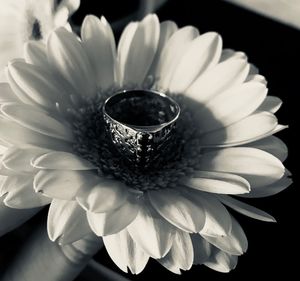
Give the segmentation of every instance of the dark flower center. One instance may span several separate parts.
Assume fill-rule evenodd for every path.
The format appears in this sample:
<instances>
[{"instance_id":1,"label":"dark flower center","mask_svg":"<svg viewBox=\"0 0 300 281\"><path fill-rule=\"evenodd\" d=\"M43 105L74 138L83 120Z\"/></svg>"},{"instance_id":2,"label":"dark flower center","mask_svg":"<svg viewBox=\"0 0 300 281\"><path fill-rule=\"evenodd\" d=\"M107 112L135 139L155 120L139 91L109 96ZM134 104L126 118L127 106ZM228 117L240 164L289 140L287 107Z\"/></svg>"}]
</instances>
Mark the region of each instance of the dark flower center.
<instances>
[{"instance_id":1,"label":"dark flower center","mask_svg":"<svg viewBox=\"0 0 300 281\"><path fill-rule=\"evenodd\" d=\"M40 21L37 19L35 19L33 23L32 28L30 39L35 40L37 41L42 39L43 38L42 34Z\"/></svg>"},{"instance_id":2,"label":"dark flower center","mask_svg":"<svg viewBox=\"0 0 300 281\"><path fill-rule=\"evenodd\" d=\"M142 169L129 165L127 161L117 152L108 135L105 126L101 109L106 98L99 94L96 100L88 101L85 106L74 112L74 120L73 124L75 139L74 152L95 165L98 169L99 176L107 176L112 177L125 183L130 187L141 191L152 190L177 186L180 179L189 175L193 174L197 167L201 152L201 148L199 144L198 139L195 135L194 123L190 112L186 107L185 99L182 95L171 96L179 105L181 109L181 114L177 122L176 133L176 144L172 152L161 151L159 157L159 161L157 161L148 169ZM126 110L122 114L126 115Z\"/></svg>"}]
</instances>

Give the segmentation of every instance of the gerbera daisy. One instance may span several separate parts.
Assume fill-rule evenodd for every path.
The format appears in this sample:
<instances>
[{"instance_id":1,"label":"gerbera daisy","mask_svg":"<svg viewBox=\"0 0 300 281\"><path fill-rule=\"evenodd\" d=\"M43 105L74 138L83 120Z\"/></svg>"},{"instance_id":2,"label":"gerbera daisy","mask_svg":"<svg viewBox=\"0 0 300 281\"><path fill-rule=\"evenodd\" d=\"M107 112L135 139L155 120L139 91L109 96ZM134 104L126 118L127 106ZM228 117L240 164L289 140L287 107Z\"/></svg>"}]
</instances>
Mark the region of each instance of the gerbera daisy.
<instances>
[{"instance_id":1,"label":"gerbera daisy","mask_svg":"<svg viewBox=\"0 0 300 281\"><path fill-rule=\"evenodd\" d=\"M142 271L150 257L158 260L163 266L176 273L188 269L194 264L203 264L217 271L227 272L236 266L237 259L247 248L247 239L241 227L225 206L250 217L265 221L274 221L273 217L230 196L259 197L272 195L286 188L291 182L282 162L287 157L287 149L283 142L271 135L286 127L278 124L275 114L281 104L280 99L267 95L266 80L251 67L243 53L230 50L222 50L222 39L215 31L199 35L198 29L190 25L179 29L173 21L159 22L157 15L149 15L140 22L130 23L125 29L116 48L113 33L105 19L87 15L84 21L80 38L63 28L59 28L49 36L46 46L28 43L24 60L16 60L9 63L7 70L8 84L1 84L1 104L0 135L2 142L2 193L6 205L13 208L30 208L51 203L48 216L48 231L50 239L63 244L72 242L83 237L92 231L103 238L107 251L116 264L123 270L138 273ZM151 169L140 169L130 165L120 154L116 153L104 127L102 112L103 103L109 97L122 90L130 91L135 89L164 93L176 101L181 109L176 131L178 142L173 154L167 155L161 151L160 158ZM129 116L131 112L122 112Z\"/></svg>"},{"instance_id":2,"label":"gerbera daisy","mask_svg":"<svg viewBox=\"0 0 300 281\"><path fill-rule=\"evenodd\" d=\"M60 1L56 0L8 0L0 0L0 4L1 8L0 13L0 34L1 38L0 47L0 81L3 81L4 77L3 70L9 60L20 57L23 57L23 47L24 43L30 40L37 41L41 40L45 41L51 31L60 26L65 26L69 28L68 21L69 16L79 8L80 0L64 0Z\"/></svg>"}]
</instances>

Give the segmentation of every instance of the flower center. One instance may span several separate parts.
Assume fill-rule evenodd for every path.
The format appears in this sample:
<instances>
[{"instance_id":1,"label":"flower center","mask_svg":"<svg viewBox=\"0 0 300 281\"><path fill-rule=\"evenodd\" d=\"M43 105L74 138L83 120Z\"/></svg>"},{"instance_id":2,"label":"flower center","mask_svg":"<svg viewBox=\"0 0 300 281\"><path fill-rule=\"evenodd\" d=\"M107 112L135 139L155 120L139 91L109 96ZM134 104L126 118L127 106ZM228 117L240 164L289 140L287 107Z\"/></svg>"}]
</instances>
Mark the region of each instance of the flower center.
<instances>
[{"instance_id":1,"label":"flower center","mask_svg":"<svg viewBox=\"0 0 300 281\"><path fill-rule=\"evenodd\" d=\"M43 38L42 36L41 25L39 20L37 19L35 19L32 25L32 29L30 39L34 40L38 40L37 41L42 39Z\"/></svg>"},{"instance_id":2,"label":"flower center","mask_svg":"<svg viewBox=\"0 0 300 281\"><path fill-rule=\"evenodd\" d=\"M172 146L172 151L162 150L158 154L156 159L149 168L137 167L133 165L129 165L127 159L120 154L112 143L110 135L106 128L107 125L104 119L102 110L107 96L100 94L96 98L90 101L86 101L86 104L73 113L73 130L76 141L73 147L75 153L94 164L98 169L99 176L105 176L112 177L123 182L132 188L142 191L152 190L172 187L177 186L181 178L193 174L196 169L201 153L201 148L195 135L194 123L190 111L186 106L185 97L178 95L172 97L180 107L180 114L174 134L176 138L176 145ZM116 114L115 117L121 116L123 120L132 120L131 116L132 112L131 102L127 101L117 108L120 110L120 115ZM157 114L157 108L155 109L147 109L147 116L151 117L154 113ZM142 125L149 124L149 120L145 120L144 115ZM143 115L143 110L134 113ZM162 117L164 121L169 119L166 117ZM139 126L142 121L138 121Z\"/></svg>"}]
</instances>

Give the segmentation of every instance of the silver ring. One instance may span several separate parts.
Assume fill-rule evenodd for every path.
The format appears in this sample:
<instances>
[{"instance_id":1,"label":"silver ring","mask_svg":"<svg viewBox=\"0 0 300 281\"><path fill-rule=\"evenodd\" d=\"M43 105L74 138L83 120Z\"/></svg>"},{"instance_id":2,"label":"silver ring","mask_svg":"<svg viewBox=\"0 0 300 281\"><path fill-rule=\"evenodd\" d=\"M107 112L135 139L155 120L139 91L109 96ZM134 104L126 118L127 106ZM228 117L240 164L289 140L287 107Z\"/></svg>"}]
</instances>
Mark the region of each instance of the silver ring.
<instances>
[{"instance_id":1,"label":"silver ring","mask_svg":"<svg viewBox=\"0 0 300 281\"><path fill-rule=\"evenodd\" d=\"M102 110L107 132L110 136L113 144L123 156L136 166L143 167L148 167L154 161L156 161L161 151L169 149L172 145L174 137L176 122L180 114L180 107L171 97L159 92L147 90L131 90L119 92L107 99L103 105Z\"/></svg>"}]
</instances>

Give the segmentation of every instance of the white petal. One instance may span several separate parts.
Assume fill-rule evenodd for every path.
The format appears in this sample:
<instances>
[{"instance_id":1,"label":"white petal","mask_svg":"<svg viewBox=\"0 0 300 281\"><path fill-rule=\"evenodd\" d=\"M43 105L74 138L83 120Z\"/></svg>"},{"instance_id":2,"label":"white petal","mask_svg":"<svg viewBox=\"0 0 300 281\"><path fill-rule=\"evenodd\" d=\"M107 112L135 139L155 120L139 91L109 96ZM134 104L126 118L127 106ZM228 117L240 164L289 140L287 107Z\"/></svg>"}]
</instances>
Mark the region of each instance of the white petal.
<instances>
[{"instance_id":1,"label":"white petal","mask_svg":"<svg viewBox=\"0 0 300 281\"><path fill-rule=\"evenodd\" d=\"M200 103L205 103L213 97L222 92L242 83L245 79L249 71L249 65L246 60L242 59L231 59L224 62L218 64L213 68L204 73L196 79L194 83L185 91L185 95Z\"/></svg>"},{"instance_id":2,"label":"white petal","mask_svg":"<svg viewBox=\"0 0 300 281\"><path fill-rule=\"evenodd\" d=\"M277 118L272 114L268 112L259 112L251 115L238 122L224 128L212 131L205 134L201 137L200 141L203 146L214 146L221 147L241 145L246 143L250 143L259 139L266 137L275 133L277 129L278 123Z\"/></svg>"},{"instance_id":3,"label":"white petal","mask_svg":"<svg viewBox=\"0 0 300 281\"><path fill-rule=\"evenodd\" d=\"M110 211L118 208L125 203L128 196L128 187L120 181L102 178L96 176L94 180L91 176L90 182L83 185L76 196L76 199L81 206L86 210L91 212L98 213Z\"/></svg>"},{"instance_id":4,"label":"white petal","mask_svg":"<svg viewBox=\"0 0 300 281\"><path fill-rule=\"evenodd\" d=\"M19 102L21 101L16 97L9 84L7 83L0 83L0 104L9 103L14 102L12 103Z\"/></svg>"},{"instance_id":5,"label":"white petal","mask_svg":"<svg viewBox=\"0 0 300 281\"><path fill-rule=\"evenodd\" d=\"M27 104L32 105L36 105L52 109L55 108L55 102L63 103L67 103L67 99L65 96L65 88L63 88L51 73L44 69L38 66L34 65L28 64L22 61L16 60L9 64L8 69L8 76L10 84L15 93L21 101Z\"/></svg>"},{"instance_id":6,"label":"white petal","mask_svg":"<svg viewBox=\"0 0 300 281\"><path fill-rule=\"evenodd\" d=\"M293 183L292 179L288 177L288 172L285 173L287 174L277 181L269 185L263 186L259 188L256 188L252 189L250 193L248 194L243 195L242 197L257 198L266 197L274 195L284 190L288 187Z\"/></svg>"},{"instance_id":7,"label":"white petal","mask_svg":"<svg viewBox=\"0 0 300 281\"><path fill-rule=\"evenodd\" d=\"M269 222L274 222L276 221L272 216L261 210L233 198L229 196L223 195L219 195L218 197L221 201L222 203L240 213L246 216L248 216L255 219L264 221Z\"/></svg>"},{"instance_id":8,"label":"white petal","mask_svg":"<svg viewBox=\"0 0 300 281\"><path fill-rule=\"evenodd\" d=\"M197 124L202 132L210 131L224 127L234 123L241 120L249 115L256 110L266 97L267 92L267 88L263 85L259 83L255 82L247 82L234 88L221 93L215 97L211 99L202 107L195 113L197 121Z\"/></svg>"},{"instance_id":9,"label":"white petal","mask_svg":"<svg viewBox=\"0 0 300 281\"><path fill-rule=\"evenodd\" d=\"M211 254L212 249L212 245L209 243L203 238L198 234L191 234L192 244L193 242L194 260L193 264L202 264L208 260Z\"/></svg>"},{"instance_id":10,"label":"white petal","mask_svg":"<svg viewBox=\"0 0 300 281\"><path fill-rule=\"evenodd\" d=\"M32 166L36 168L42 169L73 170L91 170L96 168L88 161L74 154L65 152L52 151L45 154L43 154L38 157L37 157L31 161Z\"/></svg>"},{"instance_id":11,"label":"white petal","mask_svg":"<svg viewBox=\"0 0 300 281\"><path fill-rule=\"evenodd\" d=\"M273 155L278 158L282 162L286 160L288 153L288 149L284 142L282 141L278 138L274 136L269 136L269 137L253 142L250 143L244 146L257 148L265 151Z\"/></svg>"},{"instance_id":12,"label":"white petal","mask_svg":"<svg viewBox=\"0 0 300 281\"><path fill-rule=\"evenodd\" d=\"M44 112L33 107L28 105L14 104L6 104L1 106L1 112L12 120L24 127L37 132L51 137L60 139L72 142L73 140L73 135L72 131L70 127L63 124L56 119L48 115Z\"/></svg>"},{"instance_id":13,"label":"white petal","mask_svg":"<svg viewBox=\"0 0 300 281\"><path fill-rule=\"evenodd\" d=\"M201 192L202 193L198 192L190 192L190 199L194 202L202 205L205 213L205 223L203 227L200 232L210 236L225 236L231 231L232 223L231 217L229 213L225 207L221 204L219 200L217 200L215 196Z\"/></svg>"},{"instance_id":14,"label":"white petal","mask_svg":"<svg viewBox=\"0 0 300 281\"><path fill-rule=\"evenodd\" d=\"M151 14L145 17L136 27L132 25L125 30L121 37L118 50L119 72L121 85L140 85L142 84L151 65L157 49L159 38L159 21L156 15Z\"/></svg>"},{"instance_id":15,"label":"white petal","mask_svg":"<svg viewBox=\"0 0 300 281\"><path fill-rule=\"evenodd\" d=\"M139 274L145 267L149 259L149 255L146 254L137 244L131 237L126 229L125 229L120 232L116 234L103 237L103 241L108 253L112 259L119 268L125 272L127 272L127 268L128 266L133 275L134 274Z\"/></svg>"},{"instance_id":16,"label":"white petal","mask_svg":"<svg viewBox=\"0 0 300 281\"><path fill-rule=\"evenodd\" d=\"M30 176L9 176L5 181L2 186L1 193L7 193L3 201L5 205L12 208L21 209L27 209L39 207L49 204L51 200L39 194L36 194L33 189L33 178Z\"/></svg>"},{"instance_id":17,"label":"white petal","mask_svg":"<svg viewBox=\"0 0 300 281\"><path fill-rule=\"evenodd\" d=\"M130 47L134 36L138 27L138 22L130 22L124 29L122 33L118 44L117 53L117 63L118 63L116 67L116 77L120 85L123 83L124 78L124 74L126 59L130 50Z\"/></svg>"},{"instance_id":18,"label":"white petal","mask_svg":"<svg viewBox=\"0 0 300 281\"><path fill-rule=\"evenodd\" d=\"M92 231L89 226L87 220L85 211L80 207L76 201L68 201L56 199L53 199L50 206L48 214L47 227L49 238L53 241L58 240L59 244L68 244L76 241L81 239Z\"/></svg>"},{"instance_id":19,"label":"white petal","mask_svg":"<svg viewBox=\"0 0 300 281\"><path fill-rule=\"evenodd\" d=\"M193 245L189 234L185 232L181 231L176 231L171 249L170 250L166 256L161 259L157 261L164 266L166 268L174 273L179 274L180 274L180 269L185 270L189 270L191 267L193 263L194 256L193 249Z\"/></svg>"},{"instance_id":20,"label":"white petal","mask_svg":"<svg viewBox=\"0 0 300 281\"><path fill-rule=\"evenodd\" d=\"M222 62L227 60L237 58L246 60L248 59L245 53L240 51L236 51L232 49L223 49L222 52L220 61Z\"/></svg>"},{"instance_id":21,"label":"white petal","mask_svg":"<svg viewBox=\"0 0 300 281\"><path fill-rule=\"evenodd\" d=\"M79 8L80 4L81 1L79 0L62 0L60 3L58 8L66 7L68 10L71 16L71 14L72 14Z\"/></svg>"},{"instance_id":22,"label":"white petal","mask_svg":"<svg viewBox=\"0 0 300 281\"><path fill-rule=\"evenodd\" d=\"M0 129L1 139L5 140L8 143L13 145L22 146L30 145L44 148L57 150L68 151L71 149L70 144L62 140L55 138L50 137L28 129L21 126L10 120L5 120L0 118Z\"/></svg>"},{"instance_id":23,"label":"white petal","mask_svg":"<svg viewBox=\"0 0 300 281\"><path fill-rule=\"evenodd\" d=\"M190 232L199 232L203 228L205 220L205 214L203 209L201 205L197 203L197 205L175 190L165 189L157 191L149 191L149 198L151 203L154 207L160 214L163 217L172 224L185 231Z\"/></svg>"},{"instance_id":24,"label":"white petal","mask_svg":"<svg viewBox=\"0 0 300 281\"><path fill-rule=\"evenodd\" d=\"M88 56L90 62L95 72L97 86L104 91L113 85L114 81L114 73L116 53L116 49L114 36L110 26L103 17L101 20L94 16L89 15L86 16L82 25L81 33L81 37L83 42L83 46Z\"/></svg>"},{"instance_id":25,"label":"white petal","mask_svg":"<svg viewBox=\"0 0 300 281\"><path fill-rule=\"evenodd\" d=\"M243 178L239 176L226 173L211 172L201 171L197 171L192 177L188 177L181 182L186 186L199 190L212 193L229 194L238 194L249 193L250 189L249 183Z\"/></svg>"},{"instance_id":26,"label":"white petal","mask_svg":"<svg viewBox=\"0 0 300 281\"><path fill-rule=\"evenodd\" d=\"M169 87L169 91L173 93L181 93L187 89L195 79L209 69L215 66L219 60L221 53L222 45L222 41L221 36L214 32L209 32L202 35L195 39L190 43L188 48L178 64L174 73L171 80Z\"/></svg>"},{"instance_id":27,"label":"white petal","mask_svg":"<svg viewBox=\"0 0 300 281\"><path fill-rule=\"evenodd\" d=\"M154 58L148 74L152 76L153 77L155 77L155 75L158 63L161 57L161 54L164 47L169 39L178 29L177 24L172 21L165 21L160 23L160 35L158 44L155 56Z\"/></svg>"},{"instance_id":28,"label":"white petal","mask_svg":"<svg viewBox=\"0 0 300 281\"><path fill-rule=\"evenodd\" d=\"M201 231L200 233L207 241L223 251L230 254L235 255L242 255L247 250L248 246L248 242L245 234L243 230L237 221L232 217L231 216L232 221L232 225L230 233L229 233L225 236L214 236L214 237L204 234Z\"/></svg>"},{"instance_id":29,"label":"white petal","mask_svg":"<svg viewBox=\"0 0 300 281\"><path fill-rule=\"evenodd\" d=\"M190 26L186 26L176 31L170 38L163 49L161 54L160 59L156 67L155 80L157 80L156 87L163 89L168 89L169 84L171 80L173 74L178 64L185 53L191 41L198 36L199 32L195 27Z\"/></svg>"},{"instance_id":30,"label":"white petal","mask_svg":"<svg viewBox=\"0 0 300 281\"><path fill-rule=\"evenodd\" d=\"M40 67L47 67L48 65L46 49L46 47L43 42L37 41L30 41L24 44L24 57L26 62L32 64L36 65Z\"/></svg>"},{"instance_id":31,"label":"white petal","mask_svg":"<svg viewBox=\"0 0 300 281\"><path fill-rule=\"evenodd\" d=\"M263 102L257 110L262 111L267 111L272 113L276 113L280 108L282 104L282 100L280 98L273 96L267 96Z\"/></svg>"},{"instance_id":32,"label":"white petal","mask_svg":"<svg viewBox=\"0 0 300 281\"><path fill-rule=\"evenodd\" d=\"M259 71L258 67L251 63L250 66L250 73L248 74L252 75L256 75L260 72Z\"/></svg>"},{"instance_id":33,"label":"white petal","mask_svg":"<svg viewBox=\"0 0 300 281\"><path fill-rule=\"evenodd\" d=\"M285 169L280 160L268 153L258 149L245 147L237 147L233 148L227 148L209 152L201 155L199 169L210 171L214 171L232 173L239 175L248 180L252 188L270 184L281 178L284 174Z\"/></svg>"},{"instance_id":34,"label":"white petal","mask_svg":"<svg viewBox=\"0 0 300 281\"><path fill-rule=\"evenodd\" d=\"M263 84L267 86L267 81L265 77L261 75L257 74L249 74L246 80L246 82L251 81L255 81ZM250 67L250 71L251 73L251 69Z\"/></svg>"},{"instance_id":35,"label":"white petal","mask_svg":"<svg viewBox=\"0 0 300 281\"><path fill-rule=\"evenodd\" d=\"M133 199L128 199L127 202L120 207L114 210L107 212L99 213L87 212L87 217L90 225L95 234L99 236L104 236L114 234L122 230L128 226L136 217L138 213L139 209L139 205Z\"/></svg>"},{"instance_id":36,"label":"white petal","mask_svg":"<svg viewBox=\"0 0 300 281\"><path fill-rule=\"evenodd\" d=\"M127 228L131 236L138 245L143 248L144 251L152 257L156 259L160 258L166 255L171 248L174 236L174 228L165 220L156 213L148 203L144 202L136 218Z\"/></svg>"},{"instance_id":37,"label":"white petal","mask_svg":"<svg viewBox=\"0 0 300 281\"><path fill-rule=\"evenodd\" d=\"M36 175L34 179L34 188L36 192L40 192L44 195L53 198L69 200L73 200L81 187L87 183L93 174L88 171L78 171L56 170L40 170Z\"/></svg>"},{"instance_id":38,"label":"white petal","mask_svg":"<svg viewBox=\"0 0 300 281\"><path fill-rule=\"evenodd\" d=\"M219 272L226 273L230 271L236 267L238 259L238 257L234 255L231 255L220 250L216 248L215 247L208 262L203 263L208 267L214 270Z\"/></svg>"},{"instance_id":39,"label":"white petal","mask_svg":"<svg viewBox=\"0 0 300 281\"><path fill-rule=\"evenodd\" d=\"M42 149L38 148L30 148L24 149L17 147L12 147L8 149L4 152L1 162L6 167L4 168L10 169L17 172L24 172L31 173L35 171L37 169L34 169L31 165L31 160L39 155L46 152L47 150Z\"/></svg>"},{"instance_id":40,"label":"white petal","mask_svg":"<svg viewBox=\"0 0 300 281\"><path fill-rule=\"evenodd\" d=\"M48 60L59 72L73 87L76 93L83 96L94 96L96 93L96 86L93 72L87 56L81 44L78 40L75 34L73 34L63 28L59 28L49 36L47 47Z\"/></svg>"}]
</instances>

